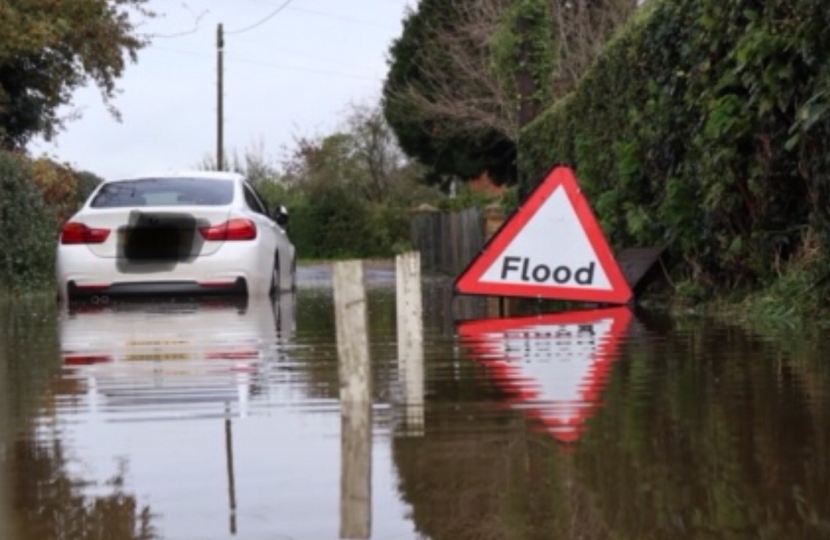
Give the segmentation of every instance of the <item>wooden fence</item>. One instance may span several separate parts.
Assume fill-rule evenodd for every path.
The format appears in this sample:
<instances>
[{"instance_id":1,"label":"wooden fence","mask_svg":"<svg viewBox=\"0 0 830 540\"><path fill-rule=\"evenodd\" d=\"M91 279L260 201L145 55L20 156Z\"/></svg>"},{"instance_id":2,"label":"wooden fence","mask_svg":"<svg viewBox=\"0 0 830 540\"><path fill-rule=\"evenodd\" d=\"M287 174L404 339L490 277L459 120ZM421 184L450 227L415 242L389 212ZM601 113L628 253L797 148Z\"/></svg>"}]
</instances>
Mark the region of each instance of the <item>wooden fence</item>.
<instances>
[{"instance_id":1,"label":"wooden fence","mask_svg":"<svg viewBox=\"0 0 830 540\"><path fill-rule=\"evenodd\" d=\"M422 268L426 271L458 275L480 251L485 241L485 220L484 213L475 207L459 212L451 213L434 210L419 210L413 214L411 225L412 242L416 249L421 252Z\"/></svg>"}]
</instances>

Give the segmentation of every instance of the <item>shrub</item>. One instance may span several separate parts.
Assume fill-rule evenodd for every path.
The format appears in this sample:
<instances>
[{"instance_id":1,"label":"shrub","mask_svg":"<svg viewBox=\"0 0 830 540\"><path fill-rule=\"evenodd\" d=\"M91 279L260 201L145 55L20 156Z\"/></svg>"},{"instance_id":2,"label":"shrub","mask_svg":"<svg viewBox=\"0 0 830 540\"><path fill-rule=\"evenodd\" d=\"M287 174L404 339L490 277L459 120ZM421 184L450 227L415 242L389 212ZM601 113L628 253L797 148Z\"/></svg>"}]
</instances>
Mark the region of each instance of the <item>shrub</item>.
<instances>
[{"instance_id":1,"label":"shrub","mask_svg":"<svg viewBox=\"0 0 830 540\"><path fill-rule=\"evenodd\" d=\"M103 180L96 175L90 172L83 171L77 174L77 190L75 196L76 207L77 207L84 203Z\"/></svg>"},{"instance_id":2,"label":"shrub","mask_svg":"<svg viewBox=\"0 0 830 540\"><path fill-rule=\"evenodd\" d=\"M405 209L389 203L371 203L360 198L344 187L336 184L318 186L311 193L300 196L295 194L286 198L290 213L289 232L301 258L310 259L385 257L390 256L404 248L409 236L409 226L408 215Z\"/></svg>"},{"instance_id":3,"label":"shrub","mask_svg":"<svg viewBox=\"0 0 830 540\"><path fill-rule=\"evenodd\" d=\"M33 180L33 166L23 157L5 152L0 152L0 290L17 290L46 285L51 282L54 274L54 258L57 235L57 219L52 209L48 207Z\"/></svg>"},{"instance_id":4,"label":"shrub","mask_svg":"<svg viewBox=\"0 0 830 540\"><path fill-rule=\"evenodd\" d=\"M77 210L78 204L79 181L78 176L72 169L58 164L47 158L42 157L32 161L29 166L31 170L31 179L40 191L46 204L53 210L58 221L62 223L70 217Z\"/></svg>"}]
</instances>

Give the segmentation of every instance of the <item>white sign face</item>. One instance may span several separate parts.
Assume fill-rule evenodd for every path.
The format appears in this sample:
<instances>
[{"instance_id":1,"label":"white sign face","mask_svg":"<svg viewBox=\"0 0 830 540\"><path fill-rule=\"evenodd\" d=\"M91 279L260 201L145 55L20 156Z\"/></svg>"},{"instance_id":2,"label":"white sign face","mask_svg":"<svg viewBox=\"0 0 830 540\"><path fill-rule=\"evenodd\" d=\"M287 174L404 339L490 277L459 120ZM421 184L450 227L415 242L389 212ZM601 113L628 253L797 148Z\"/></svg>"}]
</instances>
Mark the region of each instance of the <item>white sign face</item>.
<instances>
[{"instance_id":1,"label":"white sign face","mask_svg":"<svg viewBox=\"0 0 830 540\"><path fill-rule=\"evenodd\" d=\"M505 357L515 357L509 362L516 370L528 390L532 390L535 395L534 401L542 408L551 409L550 414L558 421L567 424L579 419L580 410L589 406L582 390L590 385L592 369L597 361L599 341L610 334L611 322L608 318L593 324L572 324L532 326L519 332L503 334L501 344Z\"/></svg>"},{"instance_id":2,"label":"white sign face","mask_svg":"<svg viewBox=\"0 0 830 540\"><path fill-rule=\"evenodd\" d=\"M504 388L510 397L511 405L526 412L541 422L554 437L565 442L573 442L581 436L587 421L600 405L601 391L607 382L610 366L616 358L619 342L630 321L630 312L623 307L595 312L560 313L541 317L536 320L522 319L506 319L463 323L459 329L465 345L472 350L474 359L483 363L490 368L496 385Z\"/></svg>"},{"instance_id":3,"label":"white sign face","mask_svg":"<svg viewBox=\"0 0 830 540\"><path fill-rule=\"evenodd\" d=\"M475 294L491 296L512 296L593 302L608 304L625 304L632 298L632 292L585 197L580 190L572 170L565 167L557 167L537 187L517 211L513 213L480 253L455 281L455 292L462 294Z\"/></svg>"},{"instance_id":4,"label":"white sign face","mask_svg":"<svg viewBox=\"0 0 830 540\"><path fill-rule=\"evenodd\" d=\"M608 291L612 289L610 282L563 186L559 186L523 227L521 231L508 245L481 277L481 282L522 285L554 285Z\"/></svg>"}]
</instances>

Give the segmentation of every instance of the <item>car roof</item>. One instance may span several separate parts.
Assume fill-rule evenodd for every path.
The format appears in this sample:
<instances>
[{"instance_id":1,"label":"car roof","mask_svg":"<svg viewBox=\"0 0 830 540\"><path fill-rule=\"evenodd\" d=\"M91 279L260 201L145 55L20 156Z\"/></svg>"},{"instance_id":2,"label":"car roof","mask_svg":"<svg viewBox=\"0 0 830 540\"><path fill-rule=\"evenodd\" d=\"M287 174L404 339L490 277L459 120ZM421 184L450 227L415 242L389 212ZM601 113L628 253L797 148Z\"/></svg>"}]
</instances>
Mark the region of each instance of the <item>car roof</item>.
<instances>
[{"instance_id":1,"label":"car roof","mask_svg":"<svg viewBox=\"0 0 830 540\"><path fill-rule=\"evenodd\" d=\"M105 180L103 183L108 183L124 181L147 179L170 178L176 178L209 179L213 179L235 181L239 181L244 180L244 176L236 172L216 171L178 171L174 172L163 172L156 174L144 174L117 178Z\"/></svg>"}]
</instances>

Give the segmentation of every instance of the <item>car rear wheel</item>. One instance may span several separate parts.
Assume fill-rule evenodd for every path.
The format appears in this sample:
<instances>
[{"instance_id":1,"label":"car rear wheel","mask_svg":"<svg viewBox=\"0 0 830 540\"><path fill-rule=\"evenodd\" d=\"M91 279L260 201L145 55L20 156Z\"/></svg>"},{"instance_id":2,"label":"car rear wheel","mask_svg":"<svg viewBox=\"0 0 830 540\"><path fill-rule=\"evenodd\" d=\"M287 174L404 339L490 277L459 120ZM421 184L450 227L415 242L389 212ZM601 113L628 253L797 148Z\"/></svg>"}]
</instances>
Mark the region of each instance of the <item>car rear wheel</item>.
<instances>
[{"instance_id":1,"label":"car rear wheel","mask_svg":"<svg viewBox=\"0 0 830 540\"><path fill-rule=\"evenodd\" d=\"M269 294L271 297L275 297L278 295L280 284L280 271L279 256L275 254L275 259L273 268L272 272L272 276Z\"/></svg>"},{"instance_id":2,"label":"car rear wheel","mask_svg":"<svg viewBox=\"0 0 830 540\"><path fill-rule=\"evenodd\" d=\"M291 292L295 292L297 287L296 272L296 257L292 260L291 279Z\"/></svg>"}]
</instances>

